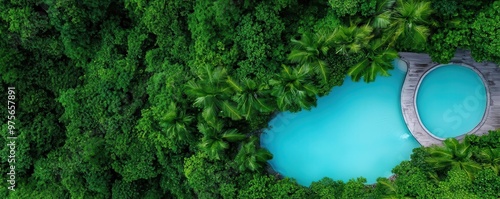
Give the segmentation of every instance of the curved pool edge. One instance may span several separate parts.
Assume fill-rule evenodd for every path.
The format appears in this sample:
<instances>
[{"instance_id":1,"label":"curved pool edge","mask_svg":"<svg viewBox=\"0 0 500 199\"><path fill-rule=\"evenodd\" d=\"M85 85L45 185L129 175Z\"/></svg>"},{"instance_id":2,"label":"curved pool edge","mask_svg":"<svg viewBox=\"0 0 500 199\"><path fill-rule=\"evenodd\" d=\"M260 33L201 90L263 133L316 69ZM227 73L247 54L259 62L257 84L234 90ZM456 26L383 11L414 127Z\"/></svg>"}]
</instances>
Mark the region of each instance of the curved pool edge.
<instances>
[{"instance_id":1,"label":"curved pool edge","mask_svg":"<svg viewBox=\"0 0 500 199\"><path fill-rule=\"evenodd\" d=\"M427 131L422 125L417 112L415 102L418 89L417 86L424 74L430 69L442 64L432 62L430 55L419 53L399 52L400 58L408 64L408 71L405 78L401 94L401 105L404 119L411 133L419 143L423 146L442 145L442 139L437 138ZM482 79L487 92L487 103L484 115L480 123L472 130L454 138L461 140L467 135L474 134L478 135L487 134L489 130L500 128L500 68L495 63L489 62L485 62L479 63L474 61L469 51L461 50L457 50L454 57L451 59L450 64L465 65L472 66Z\"/></svg>"},{"instance_id":2,"label":"curved pool edge","mask_svg":"<svg viewBox=\"0 0 500 199\"><path fill-rule=\"evenodd\" d=\"M423 68L418 68L413 64L418 61L425 60L426 54L406 53L399 53L401 59L407 66L407 70L401 91L400 99L401 103L401 110L405 124L412 135L417 141L421 146L439 145L441 141L431 136L423 127L419 121L414 104L415 93L416 89L416 83L421 77L417 75L422 70L426 70L427 67ZM432 64L431 61L427 64ZM438 65L436 64L431 66ZM430 57L426 56L430 59Z\"/></svg>"},{"instance_id":3,"label":"curved pool edge","mask_svg":"<svg viewBox=\"0 0 500 199\"><path fill-rule=\"evenodd\" d=\"M413 102L416 113L419 123L428 134L438 140L443 141L448 138L442 138L435 135L427 129L427 127L423 124L419 113L418 114L417 99L418 93L421 85L426 76L433 71L441 67L451 65L456 65L468 68L475 72L480 78L486 90L485 95L486 93L486 107L483 115L480 122L471 130L467 133L465 133L461 135L453 137L453 138L462 139L468 134L475 132L483 125L486 120L487 116L489 113L490 99L489 101L490 97L489 88L487 84L488 83L485 79L483 75L479 70L472 66L464 63L457 63L451 62L447 64L441 64L435 65L426 70L419 79L419 80L416 87L414 96L414 102Z\"/></svg>"},{"instance_id":4,"label":"curved pool edge","mask_svg":"<svg viewBox=\"0 0 500 199\"><path fill-rule=\"evenodd\" d=\"M401 104L401 112L405 123L407 127L412 135L417 141L421 145L422 145L418 139L413 135L413 131L409 128L410 126L408 122L409 121L411 121L407 118L407 114L405 114L405 108L403 105L403 98L405 97L404 92L407 82L406 80L409 78L409 71L408 73L409 67L409 63L400 56L400 58L396 58L400 60L399 64L400 63L403 62L406 66L406 71L405 78L403 82L403 84L401 88L400 98Z\"/></svg>"},{"instance_id":5,"label":"curved pool edge","mask_svg":"<svg viewBox=\"0 0 500 199\"><path fill-rule=\"evenodd\" d=\"M367 179L366 185L376 183L376 179L380 177L385 178L392 178L394 174L390 171L402 161L409 160L412 150L421 146L411 134L407 128L401 113L400 104L400 94L406 73L407 65L402 64L391 71L391 78L385 78L368 85L377 89L366 89L364 83L350 82L352 81L349 76L344 77L348 84L342 84L347 88L341 87L336 90L344 93L348 91L352 92L357 91L361 91L355 93L372 93L368 96L379 96L377 102L381 102L380 106L374 106L379 108L373 110L389 110L387 108L392 108L391 114L379 114L375 111L370 111L381 118L385 118L388 123L380 122L376 123L375 127L379 127L384 132L391 132L384 136L377 137L391 137L391 141L381 147L379 145L385 142L381 141L370 142L373 139L363 139L368 142L362 144L367 146L371 146L375 143L376 148L381 150L384 154L371 159L367 158L368 161L360 161L366 163L355 165L366 165L357 167L359 173L353 171L351 176L350 172L342 172L342 175L338 175L340 170L322 171L325 173L312 172L308 172L311 168L307 165L302 165L298 166L300 172L296 172L293 168L289 168L279 162L279 161L287 163L294 162L283 159L288 156L280 156L274 152L283 154L281 151L287 148L275 140L281 139L278 133L273 132L274 128L284 124L282 120L287 118L288 113L277 117L268 122L268 129L261 131L260 140L261 147L268 149L273 155L275 160L267 161L265 167L266 173L279 179L286 178L296 178L297 182L304 186L310 186L310 182L315 182L322 179L317 177L324 174L324 177L329 177L335 180L342 180L346 182L351 179L363 176ZM343 148L353 146L360 137L354 139L348 138L353 141L344 142L346 146L342 145ZM323 142L316 142L317 145L311 145L321 147L311 147L318 149L328 149L323 147ZM347 162L356 162L356 155L346 159ZM372 169L372 171L366 169L375 166L374 162L380 165L380 169ZM325 165L342 160L331 157L332 161L327 161ZM385 146L394 146L394 150L388 150L396 154L388 153ZM352 112L345 109L335 109L337 113ZM314 171L324 170L327 167L317 166L319 167L312 166L316 168ZM334 100L341 100L338 104L345 103L345 97L339 98ZM303 173L311 177L303 178L298 174ZM334 99L326 100L322 98L323 105ZM378 88L388 96L379 95ZM363 152L365 155L374 150L369 148L368 152ZM400 59L391 62L396 65ZM365 128L369 128L373 125L366 125ZM393 122L398 124L387 126ZM284 130L276 128L276 132ZM343 150L335 149L336 153ZM338 126L346 123L337 123ZM339 169L344 169L343 166L339 166ZM347 116L342 118L349 118L349 115L343 115ZM388 167L382 165L392 164ZM321 103L318 103L318 107L321 107ZM318 150L314 150L307 153L311 153ZM316 152L322 155L323 152ZM275 142L270 142L274 138ZM347 163L342 165L348 165L351 163ZM335 97L340 95L331 95ZM343 95L347 97L352 95ZM395 119L387 121L391 118ZM359 153L351 153L355 155ZM361 131L364 132L371 132L369 131ZM340 138L343 135L339 134ZM352 166L349 171L352 171ZM285 143L289 146L288 142ZM357 115L355 118L359 118ZM284 154L291 152L289 151ZM368 134L373 135L373 133Z\"/></svg>"}]
</instances>

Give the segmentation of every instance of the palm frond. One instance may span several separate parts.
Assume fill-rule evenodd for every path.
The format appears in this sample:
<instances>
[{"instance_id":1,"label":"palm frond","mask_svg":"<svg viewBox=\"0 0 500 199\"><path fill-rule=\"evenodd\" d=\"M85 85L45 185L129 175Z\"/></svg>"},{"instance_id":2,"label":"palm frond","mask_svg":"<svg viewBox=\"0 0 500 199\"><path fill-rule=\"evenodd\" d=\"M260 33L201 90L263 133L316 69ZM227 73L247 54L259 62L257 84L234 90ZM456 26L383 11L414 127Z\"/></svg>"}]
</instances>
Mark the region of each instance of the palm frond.
<instances>
[{"instance_id":1,"label":"palm frond","mask_svg":"<svg viewBox=\"0 0 500 199\"><path fill-rule=\"evenodd\" d=\"M242 119L241 114L234 104L227 100L226 100L222 102L222 106L221 110L223 115L227 116L234 120L238 120Z\"/></svg>"},{"instance_id":2,"label":"palm frond","mask_svg":"<svg viewBox=\"0 0 500 199\"><path fill-rule=\"evenodd\" d=\"M377 181L377 185L383 187L385 189L386 193L386 194L390 194L398 192L397 191L396 186L389 181L388 179L384 178L379 178Z\"/></svg>"},{"instance_id":3,"label":"palm frond","mask_svg":"<svg viewBox=\"0 0 500 199\"><path fill-rule=\"evenodd\" d=\"M387 11L385 12L384 12L375 16L373 20L372 25L374 28L378 28L383 29L389 27L389 26L391 22L391 12Z\"/></svg>"},{"instance_id":4,"label":"palm frond","mask_svg":"<svg viewBox=\"0 0 500 199\"><path fill-rule=\"evenodd\" d=\"M226 140L231 142L240 141L246 138L247 137L243 134L237 133L239 132L235 129L230 129L223 133L222 138Z\"/></svg>"},{"instance_id":5,"label":"palm frond","mask_svg":"<svg viewBox=\"0 0 500 199\"><path fill-rule=\"evenodd\" d=\"M447 147L445 148L451 149L451 151L455 152L456 150L457 152L460 144L458 140L454 138L447 138L447 139L443 141L443 144Z\"/></svg>"},{"instance_id":6,"label":"palm frond","mask_svg":"<svg viewBox=\"0 0 500 199\"><path fill-rule=\"evenodd\" d=\"M329 71L328 69L325 61L321 60L318 59L315 63L316 72L323 78L320 79L326 83L328 80L327 73L328 75Z\"/></svg>"},{"instance_id":7,"label":"palm frond","mask_svg":"<svg viewBox=\"0 0 500 199\"><path fill-rule=\"evenodd\" d=\"M313 53L309 51L299 50L293 49L289 55L288 58L290 61L297 63L305 63L313 59L316 55Z\"/></svg>"},{"instance_id":8,"label":"palm frond","mask_svg":"<svg viewBox=\"0 0 500 199\"><path fill-rule=\"evenodd\" d=\"M394 0L378 0L376 6L377 4L376 12L379 13L385 11L389 9L393 6L396 1Z\"/></svg>"},{"instance_id":9,"label":"palm frond","mask_svg":"<svg viewBox=\"0 0 500 199\"><path fill-rule=\"evenodd\" d=\"M216 119L216 111L214 106L207 106L209 107L205 107L202 112L202 116L205 120L206 121L210 123L213 123Z\"/></svg>"},{"instance_id":10,"label":"palm frond","mask_svg":"<svg viewBox=\"0 0 500 199\"><path fill-rule=\"evenodd\" d=\"M243 88L234 80L230 77L228 76L226 81L230 87L234 89L237 92L242 92L243 90Z\"/></svg>"},{"instance_id":11,"label":"palm frond","mask_svg":"<svg viewBox=\"0 0 500 199\"><path fill-rule=\"evenodd\" d=\"M360 79L363 75L363 71L366 70L367 66L369 65L369 61L366 59L365 59L351 67L348 71L348 75L351 76L352 80L355 81L359 81Z\"/></svg>"},{"instance_id":12,"label":"palm frond","mask_svg":"<svg viewBox=\"0 0 500 199\"><path fill-rule=\"evenodd\" d=\"M264 162L273 158L273 155L266 149L260 148L262 149L258 149L258 151L257 151L255 156L256 156L257 161L262 162Z\"/></svg>"}]
</instances>

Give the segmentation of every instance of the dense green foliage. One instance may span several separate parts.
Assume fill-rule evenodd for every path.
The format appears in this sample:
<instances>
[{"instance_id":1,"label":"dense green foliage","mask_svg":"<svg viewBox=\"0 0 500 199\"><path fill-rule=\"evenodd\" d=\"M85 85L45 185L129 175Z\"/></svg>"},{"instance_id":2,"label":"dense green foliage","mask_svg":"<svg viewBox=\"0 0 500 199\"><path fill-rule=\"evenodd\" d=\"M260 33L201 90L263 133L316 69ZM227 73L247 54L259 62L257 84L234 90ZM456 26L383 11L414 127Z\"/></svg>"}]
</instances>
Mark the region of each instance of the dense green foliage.
<instances>
[{"instance_id":1,"label":"dense green foliage","mask_svg":"<svg viewBox=\"0 0 500 199\"><path fill-rule=\"evenodd\" d=\"M265 162L273 156L259 145L259 134L276 111L297 111L314 108L317 96L327 95L334 86L341 86L346 75L357 81L374 82L377 75L389 75L397 51L428 52L435 61L447 63L457 48L469 49L477 60L500 62L499 34L500 1L471 1L447 0L431 1L351 0L347 1L329 0L300 1L296 0L263 1L231 0L166 1L152 0L64 0L21 1L5 0L0 2L0 98L7 100L7 87L15 87L16 97L16 191L10 191L4 185L0 190L0 198L297 198L370 198L393 197L442 198L498 198L500 193L499 160L500 133L496 130L483 137L469 136L463 144L449 139L444 148L420 148L415 150L411 161L405 161L394 169L395 180L380 179L376 186L365 186L363 177L344 182L326 178L307 187L300 186L293 179L281 178L267 172ZM7 117L2 120L2 153L9 154ZM7 157L3 155L0 164L0 171L5 174L9 168ZM0 112L6 115L8 107L0 105Z\"/></svg>"},{"instance_id":2,"label":"dense green foliage","mask_svg":"<svg viewBox=\"0 0 500 199\"><path fill-rule=\"evenodd\" d=\"M500 29L498 29L498 19L500 16L497 9L500 3L500 1L486 0L480 0L474 1L468 0L464 1L460 0L438 0L432 2L432 6L435 10L434 14L434 18L438 20L437 26L433 32L428 50L428 52L433 60L440 63L446 63L450 61L454 54L457 48L471 50L474 59L478 61L491 61L499 63L498 54L493 52L498 51L498 47L493 47L498 40L496 36L500 34Z\"/></svg>"}]
</instances>

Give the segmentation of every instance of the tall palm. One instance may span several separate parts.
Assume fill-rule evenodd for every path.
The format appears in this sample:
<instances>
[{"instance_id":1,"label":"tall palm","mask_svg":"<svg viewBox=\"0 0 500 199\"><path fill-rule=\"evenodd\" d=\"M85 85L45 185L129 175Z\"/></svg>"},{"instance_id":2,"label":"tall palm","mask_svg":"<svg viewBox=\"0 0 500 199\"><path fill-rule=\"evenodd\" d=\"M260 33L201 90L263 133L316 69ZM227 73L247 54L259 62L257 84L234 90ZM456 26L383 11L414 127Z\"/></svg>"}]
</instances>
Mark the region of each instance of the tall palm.
<instances>
[{"instance_id":1,"label":"tall palm","mask_svg":"<svg viewBox=\"0 0 500 199\"><path fill-rule=\"evenodd\" d=\"M500 148L494 148L496 149L489 148L485 148L480 151L478 155L478 159L482 162L483 162L486 167L490 168L498 175L500 172Z\"/></svg>"},{"instance_id":2,"label":"tall palm","mask_svg":"<svg viewBox=\"0 0 500 199\"><path fill-rule=\"evenodd\" d=\"M223 124L217 121L213 125L209 125L202 123L198 124L198 129L203 135L202 141L199 145L200 148L208 154L211 158L219 160L221 156L223 150L229 148L229 142L233 142L242 140L246 138L245 134L241 134L235 129L223 130Z\"/></svg>"},{"instance_id":3,"label":"tall palm","mask_svg":"<svg viewBox=\"0 0 500 199\"><path fill-rule=\"evenodd\" d=\"M250 137L249 141L243 144L235 158L235 162L239 164L239 170L244 171L247 169L254 171L258 169L262 168L262 163L264 163L268 160L273 158L272 154L267 150L263 148L257 148L257 137L253 136L251 137Z\"/></svg>"},{"instance_id":4,"label":"tall palm","mask_svg":"<svg viewBox=\"0 0 500 199\"><path fill-rule=\"evenodd\" d=\"M320 32L315 34L303 34L300 40L290 39L295 46L289 55L288 58L290 61L298 63L302 65L307 65L311 67L319 76L320 74L322 82L327 82L329 70L328 70L326 62L320 56L326 56L332 44L332 34L328 34L324 32Z\"/></svg>"},{"instance_id":5,"label":"tall palm","mask_svg":"<svg viewBox=\"0 0 500 199\"><path fill-rule=\"evenodd\" d=\"M238 108L243 115L247 120L251 118L256 112L270 112L274 110L274 109L270 100L270 94L264 84L258 84L253 80L245 78L240 82L236 81L229 77L228 77L226 81L233 89L236 93L233 99L235 100L238 105Z\"/></svg>"},{"instance_id":6,"label":"tall palm","mask_svg":"<svg viewBox=\"0 0 500 199\"><path fill-rule=\"evenodd\" d=\"M230 101L230 98L233 94L232 90L226 82L227 76L227 71L223 68L218 68L212 69L211 67L205 66L203 73L199 77L199 81L189 81L186 86L186 94L196 97L194 104L195 106L203 109L202 115L207 122L213 123L218 115L229 117L234 120L237 120L242 118L234 103Z\"/></svg>"},{"instance_id":7,"label":"tall palm","mask_svg":"<svg viewBox=\"0 0 500 199\"><path fill-rule=\"evenodd\" d=\"M388 28L387 32L389 44L390 47L398 40L403 44L407 46L423 46L427 41L430 31L427 25L430 25L430 17L433 11L431 7L431 1L409 0L397 0L395 9L392 14L391 23Z\"/></svg>"},{"instance_id":8,"label":"tall palm","mask_svg":"<svg viewBox=\"0 0 500 199\"><path fill-rule=\"evenodd\" d=\"M272 87L272 95L276 97L279 110L284 111L288 111L295 112L299 111L303 109L309 110L311 107L316 105L316 99L317 89L310 83L309 76L310 70L308 65L303 65L297 68L290 68L284 65L283 64L283 69L279 75L275 79L271 79L269 82Z\"/></svg>"},{"instance_id":9,"label":"tall palm","mask_svg":"<svg viewBox=\"0 0 500 199\"><path fill-rule=\"evenodd\" d=\"M374 81L377 75L379 74L383 76L390 76L388 71L394 68L392 64L393 60L398 57L397 51L391 49L387 49L383 48L383 42L380 38L371 42L369 46L366 49L367 55L359 62L353 66L348 70L348 74L352 79L354 81L359 81L363 77L364 81L368 83Z\"/></svg>"},{"instance_id":10,"label":"tall palm","mask_svg":"<svg viewBox=\"0 0 500 199\"><path fill-rule=\"evenodd\" d=\"M179 110L175 103L171 102L168 108L166 113L160 117L159 123L161 128L162 126L162 131L166 133L168 139L187 140L190 136L190 125L194 118L191 116L186 115L185 110Z\"/></svg>"},{"instance_id":11,"label":"tall palm","mask_svg":"<svg viewBox=\"0 0 500 199\"><path fill-rule=\"evenodd\" d=\"M459 143L459 141L453 138L449 138L443 141L443 147L434 147L428 148L429 156L426 160L431 166L437 170L446 171L452 168L458 168L464 170L468 175L472 179L477 171L481 169L480 165L472 160L471 159L472 154L471 149L471 145L466 141Z\"/></svg>"},{"instance_id":12,"label":"tall palm","mask_svg":"<svg viewBox=\"0 0 500 199\"><path fill-rule=\"evenodd\" d=\"M367 46L369 42L373 36L372 34L373 28L367 25L359 26L355 23L351 23L351 26L341 26L335 29L332 40L335 45L337 54L347 55L349 53L357 53L361 51L363 47Z\"/></svg>"}]
</instances>

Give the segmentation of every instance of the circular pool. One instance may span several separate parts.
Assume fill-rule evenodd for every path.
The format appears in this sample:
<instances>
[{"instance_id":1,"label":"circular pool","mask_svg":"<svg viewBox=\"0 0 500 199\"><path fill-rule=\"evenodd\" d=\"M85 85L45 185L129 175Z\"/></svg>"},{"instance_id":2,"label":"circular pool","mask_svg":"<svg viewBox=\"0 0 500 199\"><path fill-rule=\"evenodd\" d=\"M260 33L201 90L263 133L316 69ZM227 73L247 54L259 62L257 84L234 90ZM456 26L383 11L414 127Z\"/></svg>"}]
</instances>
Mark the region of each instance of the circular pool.
<instances>
[{"instance_id":1,"label":"circular pool","mask_svg":"<svg viewBox=\"0 0 500 199\"><path fill-rule=\"evenodd\" d=\"M416 97L416 108L421 123L428 132L433 136L439 139L443 139L460 136L465 134L476 128L481 122L486 111L487 103L487 93L483 78L479 74L476 70L469 66L453 64L441 65L434 68L429 71L421 78Z\"/></svg>"}]
</instances>

